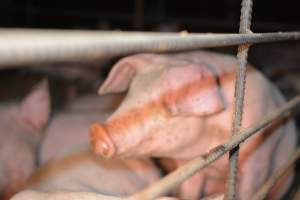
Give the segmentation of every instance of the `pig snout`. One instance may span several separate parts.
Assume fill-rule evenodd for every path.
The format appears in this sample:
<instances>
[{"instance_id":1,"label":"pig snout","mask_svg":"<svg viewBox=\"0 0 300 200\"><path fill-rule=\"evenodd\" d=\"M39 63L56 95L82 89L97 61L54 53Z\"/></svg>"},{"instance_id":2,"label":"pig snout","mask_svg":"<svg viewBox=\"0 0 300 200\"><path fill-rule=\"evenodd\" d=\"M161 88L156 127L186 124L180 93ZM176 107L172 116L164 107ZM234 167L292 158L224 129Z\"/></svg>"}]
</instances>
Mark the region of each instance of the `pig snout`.
<instances>
[{"instance_id":1,"label":"pig snout","mask_svg":"<svg viewBox=\"0 0 300 200\"><path fill-rule=\"evenodd\" d=\"M156 126L160 123L164 122L168 116L163 107L160 103L156 103L141 107L140 109L132 110L128 111L116 116L112 117L107 121L103 124L95 123L90 126L90 139L92 150L95 153L101 156L106 158L110 158L118 155L118 156L125 157L132 156L136 157L138 153L142 155L146 155L150 152L152 152L158 142L149 145L141 151L137 152L137 149L151 138L157 141L159 136L155 136L151 133Z\"/></svg>"},{"instance_id":2,"label":"pig snout","mask_svg":"<svg viewBox=\"0 0 300 200\"><path fill-rule=\"evenodd\" d=\"M94 153L101 155L101 156L106 158L110 158L114 156L116 152L116 148L108 134L108 132L104 126L98 123L93 123L90 128L91 140L92 148Z\"/></svg>"}]
</instances>

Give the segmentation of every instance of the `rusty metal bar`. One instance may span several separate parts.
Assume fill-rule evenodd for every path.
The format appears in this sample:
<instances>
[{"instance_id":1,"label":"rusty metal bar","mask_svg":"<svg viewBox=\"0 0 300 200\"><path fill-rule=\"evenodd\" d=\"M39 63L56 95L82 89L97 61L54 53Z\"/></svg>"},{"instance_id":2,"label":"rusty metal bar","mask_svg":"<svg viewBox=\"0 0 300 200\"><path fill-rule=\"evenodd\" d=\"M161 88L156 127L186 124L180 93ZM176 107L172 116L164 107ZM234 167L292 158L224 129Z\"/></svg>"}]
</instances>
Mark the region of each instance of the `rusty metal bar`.
<instances>
[{"instance_id":1,"label":"rusty metal bar","mask_svg":"<svg viewBox=\"0 0 300 200\"><path fill-rule=\"evenodd\" d=\"M237 56L239 65L236 74L235 84L234 103L234 108L232 126L232 135L235 135L239 133L242 125L244 99L246 79L246 69L248 53L249 48L250 44L243 44L238 47L238 51ZM239 149L239 144L229 152L229 168L226 186L225 200L232 200L237 199L236 186L237 179L238 173L238 163ZM251 24L252 6L252 0L242 0L242 4L240 20L240 26L239 33L251 33L250 28Z\"/></svg>"},{"instance_id":2,"label":"rusty metal bar","mask_svg":"<svg viewBox=\"0 0 300 200\"><path fill-rule=\"evenodd\" d=\"M300 38L300 32L272 33L238 34L200 34L178 33L161 33L139 32L125 32L117 31L113 32L105 31L73 31L59 30L9 29L0 29L0 68L16 67L18 65L53 62L79 61L89 61L112 57L125 55L142 52L161 52L190 50L208 47L215 47L237 45L247 43L258 43L289 40L296 40Z\"/></svg>"},{"instance_id":3,"label":"rusty metal bar","mask_svg":"<svg viewBox=\"0 0 300 200\"><path fill-rule=\"evenodd\" d=\"M206 155L197 157L183 166L177 169L160 180L147 188L127 198L127 200L141 200L139 199L148 200L153 199L158 197L170 191L173 187L177 186L200 170L219 158L229 151L254 134L261 129L265 127L275 120L277 120L287 115L291 109L295 108L300 102L300 95L298 95L280 108L275 112L272 113L260 121L255 125L242 131L238 134L233 135L226 143L220 145L213 149Z\"/></svg>"},{"instance_id":4,"label":"rusty metal bar","mask_svg":"<svg viewBox=\"0 0 300 200\"><path fill-rule=\"evenodd\" d=\"M298 148L293 154L287 162L277 171L276 171L274 175L268 179L260 189L251 199L252 200L262 200L266 198L268 193L280 178L287 173L290 168L293 167L294 164L300 156L300 148Z\"/></svg>"}]
</instances>

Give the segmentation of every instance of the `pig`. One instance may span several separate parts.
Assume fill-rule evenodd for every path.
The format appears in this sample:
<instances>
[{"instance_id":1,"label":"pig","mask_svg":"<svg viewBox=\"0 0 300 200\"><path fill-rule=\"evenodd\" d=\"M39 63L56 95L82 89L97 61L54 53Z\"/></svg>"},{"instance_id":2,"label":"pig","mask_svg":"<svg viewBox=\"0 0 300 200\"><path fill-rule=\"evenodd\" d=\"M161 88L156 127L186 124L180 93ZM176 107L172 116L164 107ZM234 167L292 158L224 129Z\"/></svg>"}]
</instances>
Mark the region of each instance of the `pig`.
<instances>
[{"instance_id":1,"label":"pig","mask_svg":"<svg viewBox=\"0 0 300 200\"><path fill-rule=\"evenodd\" d=\"M97 157L87 150L85 151L75 151L61 157L53 159L45 164L27 181L25 189L30 189L36 191L49 193L58 191L65 192L91 192L104 195L113 196L127 196L136 192L159 179L160 175L160 171L155 166L150 159L134 159L126 160L116 159L108 160ZM15 199L19 199L17 194ZM27 198L19 198L23 200Z\"/></svg>"},{"instance_id":2,"label":"pig","mask_svg":"<svg viewBox=\"0 0 300 200\"><path fill-rule=\"evenodd\" d=\"M37 157L36 157L38 145L41 139L44 128L49 118L50 110L50 100L47 80L43 80L27 95L21 103L14 103L3 106L0 109L0 189L0 199L7 199L22 186L25 181L35 170Z\"/></svg>"},{"instance_id":3,"label":"pig","mask_svg":"<svg viewBox=\"0 0 300 200\"><path fill-rule=\"evenodd\" d=\"M158 54L138 54L121 59L112 69L107 78L98 90L100 95L128 91L127 95L114 113L103 123L93 123L90 128L91 143L94 153L107 158L112 158L117 156L125 158L136 157L156 157L169 160L164 162L166 169L170 170L179 167L195 157L204 155L212 149L230 139L233 110L235 77L237 65L237 60L233 56L205 51L190 52L164 55ZM285 162L295 149L296 143L296 132L294 123L290 120L285 123L277 121L242 144L238 163L239 173L237 190L240 199L249 199L272 174ZM284 98L274 85L252 66L248 64L247 71L243 121L242 122L243 129L253 125L285 102ZM179 195L184 199L198 199L203 196L219 193L224 193L225 182L228 169L228 158L222 157L183 183L179 189ZM270 195L268 199L279 199L288 189L293 178L293 170L288 176L283 178Z\"/></svg>"}]
</instances>

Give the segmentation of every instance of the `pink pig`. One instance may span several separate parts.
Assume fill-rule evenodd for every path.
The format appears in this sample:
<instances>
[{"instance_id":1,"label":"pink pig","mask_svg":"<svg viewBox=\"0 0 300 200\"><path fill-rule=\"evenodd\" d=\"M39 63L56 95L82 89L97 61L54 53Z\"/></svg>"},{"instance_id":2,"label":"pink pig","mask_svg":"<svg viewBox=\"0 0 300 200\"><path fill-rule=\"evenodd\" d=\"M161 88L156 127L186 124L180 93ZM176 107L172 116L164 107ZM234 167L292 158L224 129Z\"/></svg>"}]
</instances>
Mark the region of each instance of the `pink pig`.
<instances>
[{"instance_id":1,"label":"pink pig","mask_svg":"<svg viewBox=\"0 0 300 200\"><path fill-rule=\"evenodd\" d=\"M140 160L134 159L127 160L115 159L108 160L97 157L87 151L74 151L76 152L52 160L41 167L36 172L28 181L24 189L29 189L49 193L58 191L65 192L94 192L99 194L115 196L127 196L136 192L159 179L160 175L159 171L149 159Z\"/></svg>"},{"instance_id":2,"label":"pink pig","mask_svg":"<svg viewBox=\"0 0 300 200\"><path fill-rule=\"evenodd\" d=\"M128 94L118 108L105 123L101 124L96 123L91 126L91 142L94 152L108 158L116 156L127 157L136 157L149 156L172 159L177 167L199 155L203 155L213 148L227 141L231 135L231 130L233 107L235 74L238 63L234 57L226 55L202 51L166 55L152 54L140 54L127 57L118 62L113 68L108 77L99 90L100 95L121 92L128 90ZM239 175L238 194L241 199L249 199L268 177L285 162L295 149L296 137L295 125L291 121L282 126L279 122L273 124L242 144L239 161ZM266 115L276 109L285 102L281 94L263 75L252 67L248 65L247 74L246 91L243 122L243 127L248 127L259 121ZM224 193L225 182L228 166L228 157L223 157L182 184L180 188L180 196L186 199L197 199L202 196L218 193ZM289 177L285 177L286 183L282 181L272 193L270 199L280 198L286 191L292 180L292 172ZM165 166L170 169L170 162L164 162L169 166Z\"/></svg>"},{"instance_id":3,"label":"pink pig","mask_svg":"<svg viewBox=\"0 0 300 200\"><path fill-rule=\"evenodd\" d=\"M46 80L44 80L32 90L30 94L19 104L4 106L0 112L0 188L0 199L5 199L15 192L34 171L36 167L36 163L37 145L41 138L42 131L48 120L50 111L50 101L49 97L48 84Z\"/></svg>"}]
</instances>

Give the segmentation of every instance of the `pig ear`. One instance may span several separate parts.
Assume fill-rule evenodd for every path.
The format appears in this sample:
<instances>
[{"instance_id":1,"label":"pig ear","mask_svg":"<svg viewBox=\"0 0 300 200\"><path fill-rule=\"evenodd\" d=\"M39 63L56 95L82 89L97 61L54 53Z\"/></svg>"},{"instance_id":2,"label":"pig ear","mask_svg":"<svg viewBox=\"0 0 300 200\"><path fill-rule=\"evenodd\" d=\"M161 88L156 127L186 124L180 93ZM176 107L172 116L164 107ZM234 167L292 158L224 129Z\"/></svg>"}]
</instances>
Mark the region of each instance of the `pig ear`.
<instances>
[{"instance_id":1,"label":"pig ear","mask_svg":"<svg viewBox=\"0 0 300 200\"><path fill-rule=\"evenodd\" d=\"M19 115L24 122L25 123L32 127L36 129L42 129L46 124L49 118L50 112L50 98L48 85L48 81L45 79L35 86L32 90L25 98L22 102L19 107Z\"/></svg>"},{"instance_id":2,"label":"pig ear","mask_svg":"<svg viewBox=\"0 0 300 200\"><path fill-rule=\"evenodd\" d=\"M218 83L217 76L208 65L203 64L199 65L192 64L187 66L177 68L173 70L172 74L179 74L180 77L173 78L173 83L169 81L169 87L174 88L173 91L168 94L165 101L167 108L173 116L205 116L213 114L224 110L226 106L226 102L224 96Z\"/></svg>"},{"instance_id":3,"label":"pig ear","mask_svg":"<svg viewBox=\"0 0 300 200\"><path fill-rule=\"evenodd\" d=\"M150 64L149 55L144 54L146 55L137 55L129 57L124 58L114 65L108 76L108 77L101 86L98 91L99 94L102 95L110 93L116 93L123 92L127 90L131 81L138 71L141 70L146 67L149 62Z\"/></svg>"}]
</instances>

